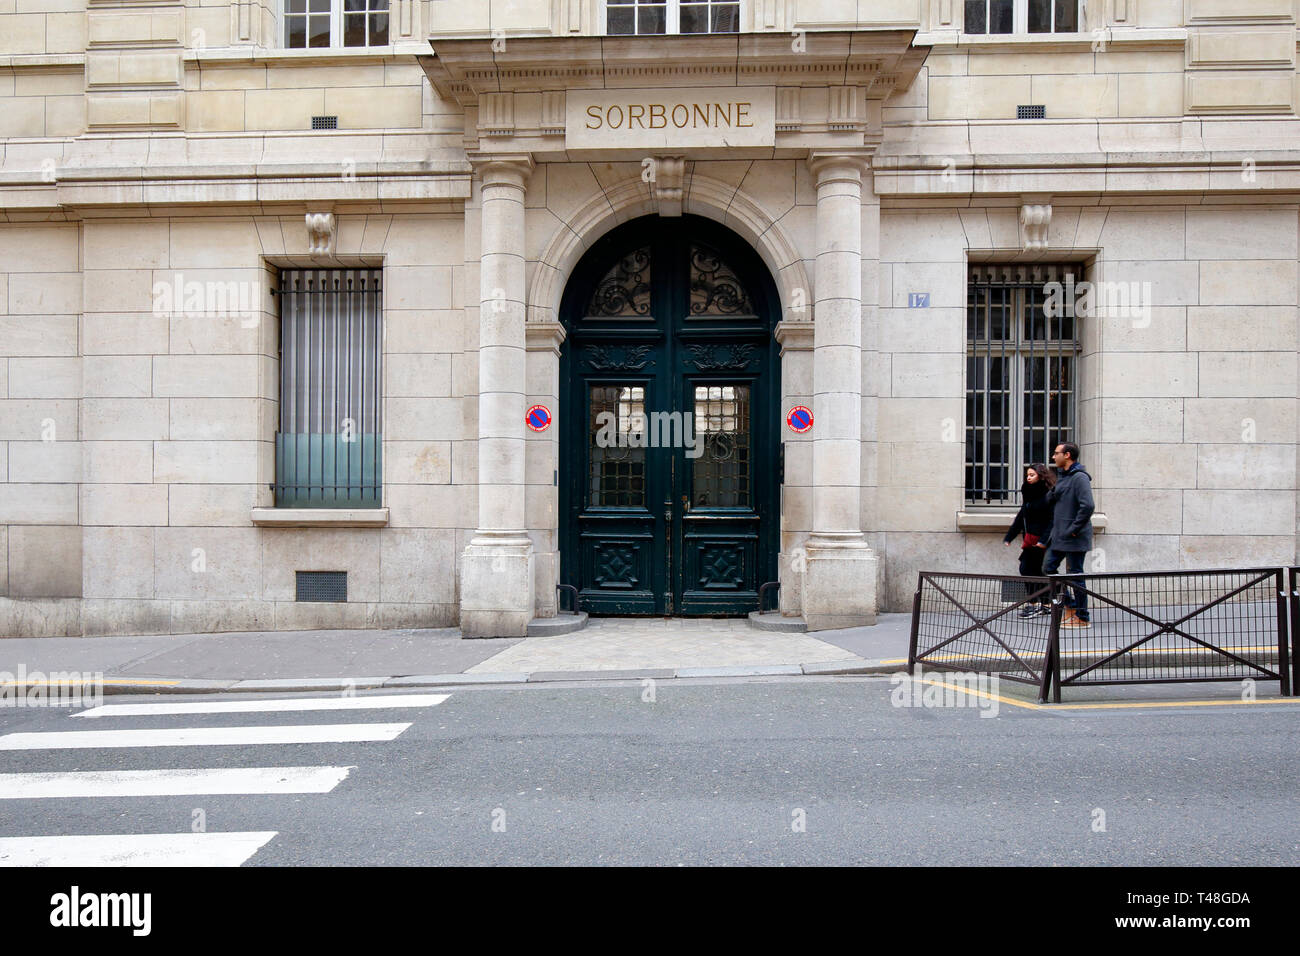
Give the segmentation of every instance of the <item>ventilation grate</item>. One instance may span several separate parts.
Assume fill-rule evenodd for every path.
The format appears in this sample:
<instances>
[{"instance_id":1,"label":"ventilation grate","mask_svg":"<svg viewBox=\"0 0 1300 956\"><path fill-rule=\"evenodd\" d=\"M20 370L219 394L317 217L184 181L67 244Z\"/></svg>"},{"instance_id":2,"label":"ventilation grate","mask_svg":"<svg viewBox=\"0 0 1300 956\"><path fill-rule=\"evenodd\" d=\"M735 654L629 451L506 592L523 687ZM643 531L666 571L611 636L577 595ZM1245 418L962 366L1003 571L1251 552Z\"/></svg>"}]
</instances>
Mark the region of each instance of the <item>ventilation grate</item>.
<instances>
[{"instance_id":1,"label":"ventilation grate","mask_svg":"<svg viewBox=\"0 0 1300 956\"><path fill-rule=\"evenodd\" d=\"M1017 119L1045 119L1045 105L1019 105L1017 108Z\"/></svg>"},{"instance_id":2,"label":"ventilation grate","mask_svg":"<svg viewBox=\"0 0 1300 956\"><path fill-rule=\"evenodd\" d=\"M347 602L347 571L296 571L296 600L300 602Z\"/></svg>"},{"instance_id":3,"label":"ventilation grate","mask_svg":"<svg viewBox=\"0 0 1300 956\"><path fill-rule=\"evenodd\" d=\"M338 118L335 114L334 116L312 116L312 130L334 130L338 128Z\"/></svg>"}]
</instances>

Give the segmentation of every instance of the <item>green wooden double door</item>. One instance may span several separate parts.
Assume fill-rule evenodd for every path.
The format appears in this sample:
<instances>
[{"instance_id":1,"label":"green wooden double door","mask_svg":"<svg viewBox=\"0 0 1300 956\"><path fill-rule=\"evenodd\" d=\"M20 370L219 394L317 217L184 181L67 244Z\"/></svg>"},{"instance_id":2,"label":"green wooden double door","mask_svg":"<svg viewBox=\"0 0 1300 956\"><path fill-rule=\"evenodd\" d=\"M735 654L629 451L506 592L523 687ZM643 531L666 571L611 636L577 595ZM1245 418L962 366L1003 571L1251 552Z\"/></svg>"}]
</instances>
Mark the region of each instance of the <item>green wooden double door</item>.
<instances>
[{"instance_id":1,"label":"green wooden double door","mask_svg":"<svg viewBox=\"0 0 1300 956\"><path fill-rule=\"evenodd\" d=\"M561 581L578 587L584 611L608 615L742 615L758 607L758 586L776 578L780 495L779 363L771 342L779 304L771 278L753 250L726 229L708 220L688 216L679 218L646 217L613 230L588 251L571 278L561 307L567 333L561 361L560 505Z\"/></svg>"}]
</instances>

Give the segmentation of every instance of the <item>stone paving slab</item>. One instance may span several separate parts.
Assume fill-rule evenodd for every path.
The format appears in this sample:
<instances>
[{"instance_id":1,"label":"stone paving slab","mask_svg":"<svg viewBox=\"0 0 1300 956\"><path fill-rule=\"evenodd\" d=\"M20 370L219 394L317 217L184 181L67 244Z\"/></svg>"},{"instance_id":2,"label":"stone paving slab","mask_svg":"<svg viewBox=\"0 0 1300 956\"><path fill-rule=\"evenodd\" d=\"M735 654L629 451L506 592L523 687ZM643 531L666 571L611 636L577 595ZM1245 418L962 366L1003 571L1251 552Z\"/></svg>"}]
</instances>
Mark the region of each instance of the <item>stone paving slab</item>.
<instances>
[{"instance_id":1,"label":"stone paving slab","mask_svg":"<svg viewBox=\"0 0 1300 956\"><path fill-rule=\"evenodd\" d=\"M845 649L807 635L765 632L750 628L744 619L672 619L606 618L592 620L584 630L566 635L527 639L468 669L469 674L501 671L566 672L672 670L685 677L684 669L699 668L794 666L797 674L799 665L846 660Z\"/></svg>"},{"instance_id":2,"label":"stone paving slab","mask_svg":"<svg viewBox=\"0 0 1300 956\"><path fill-rule=\"evenodd\" d=\"M28 638L0 640L0 671L16 673L20 664L25 670L102 672L108 677L234 681L285 679L331 681L350 674L375 675L444 674L459 673L517 643L522 639L462 640L456 628L433 629L331 630L60 638Z\"/></svg>"}]
</instances>

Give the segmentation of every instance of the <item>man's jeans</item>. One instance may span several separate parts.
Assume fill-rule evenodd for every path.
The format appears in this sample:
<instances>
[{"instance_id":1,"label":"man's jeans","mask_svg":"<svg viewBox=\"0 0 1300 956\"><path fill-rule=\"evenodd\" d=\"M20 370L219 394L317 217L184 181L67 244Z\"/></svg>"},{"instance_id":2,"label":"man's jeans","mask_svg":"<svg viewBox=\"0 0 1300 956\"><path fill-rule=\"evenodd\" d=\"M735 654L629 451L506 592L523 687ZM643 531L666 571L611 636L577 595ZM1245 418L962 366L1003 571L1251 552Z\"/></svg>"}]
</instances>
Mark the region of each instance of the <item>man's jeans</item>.
<instances>
[{"instance_id":1,"label":"man's jeans","mask_svg":"<svg viewBox=\"0 0 1300 956\"><path fill-rule=\"evenodd\" d=\"M1066 565L1066 573L1072 575L1082 575L1087 551L1057 551L1049 547L1046 552L1043 563L1043 575L1056 575L1063 558ZM1085 621L1089 620L1086 592L1080 587L1067 587L1065 591L1065 605L1075 610L1079 619Z\"/></svg>"}]
</instances>

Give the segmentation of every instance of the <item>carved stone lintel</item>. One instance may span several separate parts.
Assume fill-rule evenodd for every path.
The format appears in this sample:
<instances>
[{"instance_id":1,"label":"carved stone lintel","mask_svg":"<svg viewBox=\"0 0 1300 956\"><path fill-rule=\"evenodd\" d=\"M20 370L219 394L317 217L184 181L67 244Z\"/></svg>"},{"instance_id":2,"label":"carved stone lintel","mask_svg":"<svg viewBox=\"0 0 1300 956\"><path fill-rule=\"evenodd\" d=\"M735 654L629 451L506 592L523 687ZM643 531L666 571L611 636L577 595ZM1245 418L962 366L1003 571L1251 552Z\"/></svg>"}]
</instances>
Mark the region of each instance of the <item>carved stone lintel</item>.
<instances>
[{"instance_id":1,"label":"carved stone lintel","mask_svg":"<svg viewBox=\"0 0 1300 956\"><path fill-rule=\"evenodd\" d=\"M515 104L513 92L489 92L481 95L479 101L478 131L484 136L512 136L515 131Z\"/></svg>"},{"instance_id":2,"label":"carved stone lintel","mask_svg":"<svg viewBox=\"0 0 1300 956\"><path fill-rule=\"evenodd\" d=\"M654 176L651 181L652 195L658 205L659 215L666 217L679 217L683 214L685 162L682 156L663 155L653 157L653 166Z\"/></svg>"},{"instance_id":3,"label":"carved stone lintel","mask_svg":"<svg viewBox=\"0 0 1300 956\"><path fill-rule=\"evenodd\" d=\"M541 131L543 135L564 135L566 126L565 110L566 106L566 95L564 91L547 91L542 93L541 106Z\"/></svg>"},{"instance_id":4,"label":"carved stone lintel","mask_svg":"<svg viewBox=\"0 0 1300 956\"><path fill-rule=\"evenodd\" d=\"M1023 251L1042 251L1048 248L1048 236L1053 210L1051 203L1027 203L1021 206L1020 215L1022 245Z\"/></svg>"},{"instance_id":5,"label":"carved stone lintel","mask_svg":"<svg viewBox=\"0 0 1300 956\"><path fill-rule=\"evenodd\" d=\"M797 132L802 128L801 124L800 105L801 88L795 87L777 89L777 99L776 132Z\"/></svg>"},{"instance_id":6,"label":"carved stone lintel","mask_svg":"<svg viewBox=\"0 0 1300 956\"><path fill-rule=\"evenodd\" d=\"M333 212L308 212L305 217L309 243L309 255L314 256L330 256L334 249L336 234L336 222Z\"/></svg>"},{"instance_id":7,"label":"carved stone lintel","mask_svg":"<svg viewBox=\"0 0 1300 956\"><path fill-rule=\"evenodd\" d=\"M830 98L828 122L828 128L833 131L859 131L866 129L866 118L863 112L863 105L859 88L855 86L830 87Z\"/></svg>"}]
</instances>

